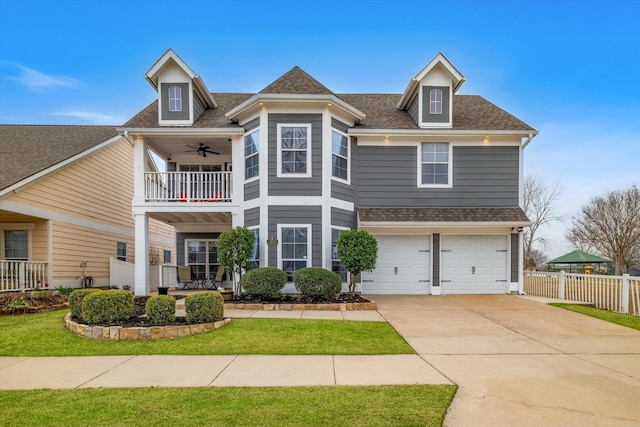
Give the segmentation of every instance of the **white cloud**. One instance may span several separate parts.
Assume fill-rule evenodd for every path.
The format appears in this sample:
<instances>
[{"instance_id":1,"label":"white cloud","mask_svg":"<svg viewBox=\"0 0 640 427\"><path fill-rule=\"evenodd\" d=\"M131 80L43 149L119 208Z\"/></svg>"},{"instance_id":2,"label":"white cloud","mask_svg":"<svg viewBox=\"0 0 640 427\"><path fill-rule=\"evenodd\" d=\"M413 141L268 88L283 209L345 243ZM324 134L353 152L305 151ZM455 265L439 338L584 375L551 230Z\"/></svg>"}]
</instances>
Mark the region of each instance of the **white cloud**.
<instances>
[{"instance_id":1,"label":"white cloud","mask_svg":"<svg viewBox=\"0 0 640 427\"><path fill-rule=\"evenodd\" d=\"M20 70L20 74L17 76L10 76L6 78L15 81L25 86L31 91L40 93L48 89L61 87L72 88L80 87L81 83L79 80L66 76L59 76L49 75L16 63L8 63Z\"/></svg>"},{"instance_id":2,"label":"white cloud","mask_svg":"<svg viewBox=\"0 0 640 427\"><path fill-rule=\"evenodd\" d=\"M58 116L71 117L79 118L88 122L91 124L104 125L120 125L126 120L122 117L114 116L98 113L88 111L74 110L70 110L68 111L61 111L52 113L52 115Z\"/></svg>"}]
</instances>

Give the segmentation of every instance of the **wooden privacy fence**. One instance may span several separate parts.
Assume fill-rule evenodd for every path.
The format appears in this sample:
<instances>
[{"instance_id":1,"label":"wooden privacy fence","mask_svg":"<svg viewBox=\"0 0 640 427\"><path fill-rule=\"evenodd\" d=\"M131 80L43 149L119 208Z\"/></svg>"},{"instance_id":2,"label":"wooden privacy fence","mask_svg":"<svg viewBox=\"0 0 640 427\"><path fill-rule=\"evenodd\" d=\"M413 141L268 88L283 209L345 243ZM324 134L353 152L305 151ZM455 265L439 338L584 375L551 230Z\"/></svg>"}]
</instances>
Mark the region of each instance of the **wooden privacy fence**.
<instances>
[{"instance_id":1,"label":"wooden privacy fence","mask_svg":"<svg viewBox=\"0 0 640 427\"><path fill-rule=\"evenodd\" d=\"M538 296L556 299L589 303L598 308L640 316L640 277L632 277L627 274L622 276L590 275L559 272L561 273L545 272L524 272L524 291L527 295Z\"/></svg>"}]
</instances>

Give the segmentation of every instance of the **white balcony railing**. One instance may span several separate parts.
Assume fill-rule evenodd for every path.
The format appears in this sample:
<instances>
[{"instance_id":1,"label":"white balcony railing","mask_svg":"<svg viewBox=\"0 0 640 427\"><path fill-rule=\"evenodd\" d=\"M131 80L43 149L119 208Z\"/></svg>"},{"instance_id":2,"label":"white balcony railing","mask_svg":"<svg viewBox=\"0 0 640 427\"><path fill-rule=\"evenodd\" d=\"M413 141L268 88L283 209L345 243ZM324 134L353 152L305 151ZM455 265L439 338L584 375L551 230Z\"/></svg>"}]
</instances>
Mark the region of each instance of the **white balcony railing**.
<instances>
[{"instance_id":1,"label":"white balcony railing","mask_svg":"<svg viewBox=\"0 0 640 427\"><path fill-rule=\"evenodd\" d=\"M231 202L232 198L232 172L145 172L145 200L149 202L165 202L169 201L184 202Z\"/></svg>"},{"instance_id":2,"label":"white balcony railing","mask_svg":"<svg viewBox=\"0 0 640 427\"><path fill-rule=\"evenodd\" d=\"M31 261L0 260L0 292L9 291L24 291L39 288L44 289L47 282L47 262Z\"/></svg>"}]
</instances>

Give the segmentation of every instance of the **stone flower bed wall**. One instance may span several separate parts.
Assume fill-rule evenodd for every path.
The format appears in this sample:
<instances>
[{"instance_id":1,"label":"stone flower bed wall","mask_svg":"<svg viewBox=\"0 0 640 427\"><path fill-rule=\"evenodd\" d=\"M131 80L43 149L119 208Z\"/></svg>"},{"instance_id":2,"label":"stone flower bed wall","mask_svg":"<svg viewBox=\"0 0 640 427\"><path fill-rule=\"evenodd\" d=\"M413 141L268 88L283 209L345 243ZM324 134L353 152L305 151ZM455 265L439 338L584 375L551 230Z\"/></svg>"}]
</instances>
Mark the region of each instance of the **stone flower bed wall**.
<instances>
[{"instance_id":1,"label":"stone flower bed wall","mask_svg":"<svg viewBox=\"0 0 640 427\"><path fill-rule=\"evenodd\" d=\"M66 328L75 333L86 338L99 339L124 340L140 340L157 339L174 338L197 333L205 332L225 325L231 321L230 317L213 323L173 326L133 327L111 326L90 326L74 322L71 318L70 313L65 316L65 324Z\"/></svg>"},{"instance_id":2,"label":"stone flower bed wall","mask_svg":"<svg viewBox=\"0 0 640 427\"><path fill-rule=\"evenodd\" d=\"M250 310L283 311L310 310L360 311L363 310L377 310L377 304L372 301L371 302L353 303L338 303L316 304L297 303L285 304L282 303L278 304L242 303L224 302L225 309Z\"/></svg>"}]
</instances>

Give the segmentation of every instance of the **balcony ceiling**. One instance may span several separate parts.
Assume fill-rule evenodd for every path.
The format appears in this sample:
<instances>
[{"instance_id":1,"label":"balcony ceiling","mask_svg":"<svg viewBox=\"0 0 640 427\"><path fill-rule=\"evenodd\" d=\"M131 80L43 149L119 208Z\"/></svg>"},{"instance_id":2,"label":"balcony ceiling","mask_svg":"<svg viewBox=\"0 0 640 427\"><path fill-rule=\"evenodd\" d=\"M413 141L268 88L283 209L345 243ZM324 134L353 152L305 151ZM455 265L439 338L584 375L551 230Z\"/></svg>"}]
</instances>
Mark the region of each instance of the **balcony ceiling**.
<instances>
[{"instance_id":1,"label":"balcony ceiling","mask_svg":"<svg viewBox=\"0 0 640 427\"><path fill-rule=\"evenodd\" d=\"M231 226L232 222L231 214L227 212L155 212L149 213L149 217L172 225L183 224L197 224L220 225L226 225Z\"/></svg>"},{"instance_id":2,"label":"balcony ceiling","mask_svg":"<svg viewBox=\"0 0 640 427\"><path fill-rule=\"evenodd\" d=\"M221 157L231 157L231 153L232 147L230 138L217 138L202 136L189 136L147 135L145 138L150 148L162 156L175 156L190 155L197 156L197 153L187 152L192 149L186 146L198 147L200 143L210 147L210 151L219 152ZM216 157L212 153L206 157Z\"/></svg>"}]
</instances>

